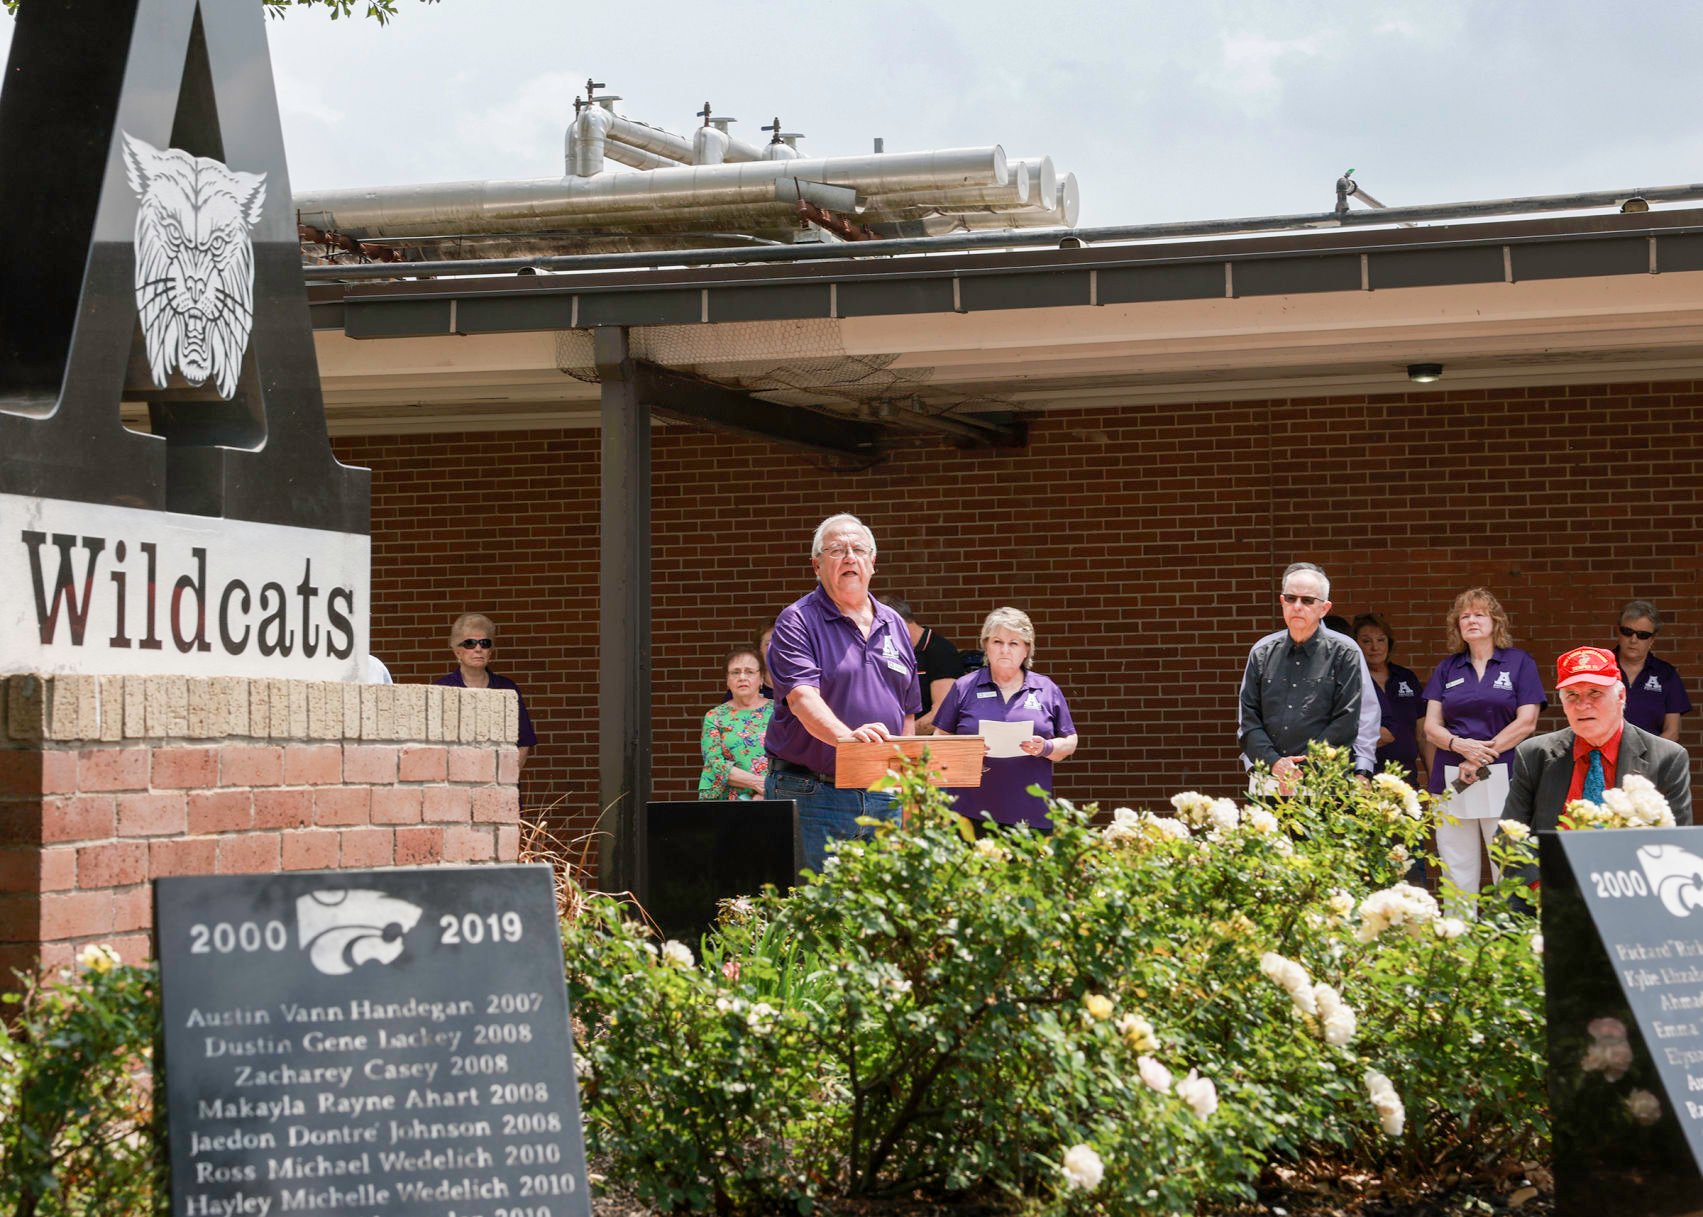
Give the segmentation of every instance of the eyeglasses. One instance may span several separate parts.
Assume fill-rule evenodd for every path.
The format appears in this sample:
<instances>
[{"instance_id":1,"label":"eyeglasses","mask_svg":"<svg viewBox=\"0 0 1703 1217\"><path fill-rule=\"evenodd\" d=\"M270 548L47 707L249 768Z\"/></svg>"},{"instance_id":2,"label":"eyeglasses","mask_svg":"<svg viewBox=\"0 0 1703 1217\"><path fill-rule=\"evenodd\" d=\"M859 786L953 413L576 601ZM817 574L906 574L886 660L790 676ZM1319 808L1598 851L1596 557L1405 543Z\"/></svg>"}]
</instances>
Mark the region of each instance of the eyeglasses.
<instances>
[{"instance_id":1,"label":"eyeglasses","mask_svg":"<svg viewBox=\"0 0 1703 1217\"><path fill-rule=\"evenodd\" d=\"M1617 630L1622 637L1630 639L1635 637L1640 640L1647 641L1652 639L1657 635L1655 630L1638 630L1621 624Z\"/></svg>"},{"instance_id":2,"label":"eyeglasses","mask_svg":"<svg viewBox=\"0 0 1703 1217\"><path fill-rule=\"evenodd\" d=\"M847 546L843 545L827 547L822 551L823 556L833 559L838 560L851 556L864 560L872 557L875 551L869 547L859 544Z\"/></svg>"},{"instance_id":3,"label":"eyeglasses","mask_svg":"<svg viewBox=\"0 0 1703 1217\"><path fill-rule=\"evenodd\" d=\"M470 638L459 641L456 645L459 649L465 649L469 650L476 649L488 650L494 646L494 641L489 638L482 638L474 639Z\"/></svg>"},{"instance_id":4,"label":"eyeglasses","mask_svg":"<svg viewBox=\"0 0 1703 1217\"><path fill-rule=\"evenodd\" d=\"M1298 604L1304 607L1312 607L1319 603L1321 598L1310 595L1293 594L1285 592L1280 594L1280 599L1286 604L1294 605Z\"/></svg>"},{"instance_id":5,"label":"eyeglasses","mask_svg":"<svg viewBox=\"0 0 1703 1217\"><path fill-rule=\"evenodd\" d=\"M731 667L726 671L730 677L735 676L756 676L760 675L759 669L755 667Z\"/></svg>"}]
</instances>

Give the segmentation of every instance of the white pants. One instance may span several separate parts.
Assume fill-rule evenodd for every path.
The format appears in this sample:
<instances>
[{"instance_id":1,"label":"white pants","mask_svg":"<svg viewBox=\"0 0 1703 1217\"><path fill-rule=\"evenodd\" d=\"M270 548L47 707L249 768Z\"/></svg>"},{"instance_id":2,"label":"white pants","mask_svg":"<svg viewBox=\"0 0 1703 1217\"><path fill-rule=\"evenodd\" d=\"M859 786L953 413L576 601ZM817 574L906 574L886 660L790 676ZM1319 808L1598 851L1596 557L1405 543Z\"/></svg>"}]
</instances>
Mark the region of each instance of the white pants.
<instances>
[{"instance_id":1,"label":"white pants","mask_svg":"<svg viewBox=\"0 0 1703 1217\"><path fill-rule=\"evenodd\" d=\"M1452 882L1462 893L1450 911L1463 916L1473 916L1482 876L1480 840L1487 844L1496 836L1499 825L1498 819L1487 818L1475 820L1462 820L1453 824L1439 821L1435 831L1443 878ZM1499 869L1492 863L1492 882L1499 879Z\"/></svg>"}]
</instances>

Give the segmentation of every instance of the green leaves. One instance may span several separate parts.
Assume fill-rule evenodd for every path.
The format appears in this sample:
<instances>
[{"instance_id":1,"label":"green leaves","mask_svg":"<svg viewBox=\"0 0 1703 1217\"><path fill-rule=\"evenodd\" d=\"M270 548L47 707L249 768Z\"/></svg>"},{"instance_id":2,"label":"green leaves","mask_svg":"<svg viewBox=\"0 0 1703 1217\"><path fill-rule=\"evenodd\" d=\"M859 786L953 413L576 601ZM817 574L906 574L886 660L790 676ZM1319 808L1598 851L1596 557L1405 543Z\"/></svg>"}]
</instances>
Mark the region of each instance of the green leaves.
<instances>
[{"instance_id":1,"label":"green leaves","mask_svg":"<svg viewBox=\"0 0 1703 1217\"><path fill-rule=\"evenodd\" d=\"M151 1101L152 1067L158 1011L157 974L154 969L113 966L99 957L96 966L47 978L6 999L14 1007L0 1025L0 1212L51 1216L93 1213L138 1214L165 1210L164 1140L153 1137Z\"/></svg>"}]
</instances>

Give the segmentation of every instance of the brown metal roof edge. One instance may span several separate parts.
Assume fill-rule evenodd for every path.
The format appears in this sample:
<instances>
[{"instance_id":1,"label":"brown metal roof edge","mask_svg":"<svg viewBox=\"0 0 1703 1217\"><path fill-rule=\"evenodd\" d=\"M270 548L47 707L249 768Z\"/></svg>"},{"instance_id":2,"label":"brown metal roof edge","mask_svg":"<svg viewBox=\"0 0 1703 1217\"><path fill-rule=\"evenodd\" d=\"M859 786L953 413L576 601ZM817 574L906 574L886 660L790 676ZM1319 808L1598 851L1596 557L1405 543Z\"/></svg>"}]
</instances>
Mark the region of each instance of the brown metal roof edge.
<instances>
[{"instance_id":1,"label":"brown metal roof edge","mask_svg":"<svg viewBox=\"0 0 1703 1217\"><path fill-rule=\"evenodd\" d=\"M1703 207L1671 211L1560 217L1550 216L1393 229L1332 229L1237 238L1195 239L1050 250L1016 249L988 252L888 255L855 262L763 263L708 267L650 268L617 271L307 284L310 304L322 305L344 300L571 294L584 291L742 286L754 283L846 281L864 278L905 278L1012 271L1110 269L1115 267L1454 248L1633 235L1655 237L1703 233Z\"/></svg>"}]
</instances>

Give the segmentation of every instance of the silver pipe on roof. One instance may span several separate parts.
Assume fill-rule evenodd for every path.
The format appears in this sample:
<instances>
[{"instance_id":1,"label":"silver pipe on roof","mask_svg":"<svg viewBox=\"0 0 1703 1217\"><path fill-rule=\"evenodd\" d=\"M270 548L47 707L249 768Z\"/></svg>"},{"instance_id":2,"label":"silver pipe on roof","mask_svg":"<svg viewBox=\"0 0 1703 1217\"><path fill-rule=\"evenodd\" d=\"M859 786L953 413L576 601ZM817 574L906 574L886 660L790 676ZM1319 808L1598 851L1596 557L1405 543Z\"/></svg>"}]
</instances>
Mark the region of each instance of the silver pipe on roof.
<instances>
[{"instance_id":1,"label":"silver pipe on roof","mask_svg":"<svg viewBox=\"0 0 1703 1217\"><path fill-rule=\"evenodd\" d=\"M679 163L612 139L605 144L605 154L608 159L629 167L642 170L676 167Z\"/></svg>"},{"instance_id":2,"label":"silver pipe on roof","mask_svg":"<svg viewBox=\"0 0 1703 1217\"><path fill-rule=\"evenodd\" d=\"M1029 180L1029 201L1048 210L1057 206L1058 179L1054 165L1050 157L1028 158L1010 163L1014 174L1021 168Z\"/></svg>"},{"instance_id":3,"label":"silver pipe on roof","mask_svg":"<svg viewBox=\"0 0 1703 1217\"><path fill-rule=\"evenodd\" d=\"M446 232L490 232L497 225L521 224L540 228L572 222L575 215L620 212L640 213L668 207L712 207L773 202L782 183L789 180L849 188L867 196L895 190L930 188L950 189L1005 184L1010 176L1003 149L995 147L654 169L646 172L521 181L439 183L385 188L342 189L298 194L293 201L301 223L358 237L422 236ZM607 125L586 115L608 115L601 107L587 107L576 121L574 167L587 168L604 153L597 137L613 131L617 116Z\"/></svg>"},{"instance_id":4,"label":"silver pipe on roof","mask_svg":"<svg viewBox=\"0 0 1703 1217\"><path fill-rule=\"evenodd\" d=\"M646 151L675 164L691 163L693 151L691 141L672 132L611 113L610 138L626 145Z\"/></svg>"},{"instance_id":5,"label":"silver pipe on roof","mask_svg":"<svg viewBox=\"0 0 1703 1217\"><path fill-rule=\"evenodd\" d=\"M727 163L727 154L731 141L725 130L719 127L706 124L693 131L692 146L692 162L697 165L711 165Z\"/></svg>"},{"instance_id":6,"label":"silver pipe on roof","mask_svg":"<svg viewBox=\"0 0 1703 1217\"><path fill-rule=\"evenodd\" d=\"M868 205L872 211L886 211L923 206L942 211L956 210L959 206L970 207L996 206L1026 207L1032 204L1030 175L1013 170L1007 183L986 186L883 191L870 196Z\"/></svg>"},{"instance_id":7,"label":"silver pipe on roof","mask_svg":"<svg viewBox=\"0 0 1703 1217\"><path fill-rule=\"evenodd\" d=\"M1068 172L1058 186L1056 207L976 214L966 214L961 217L963 228L968 231L979 231L1026 228L1074 228L1079 217L1080 197L1074 174Z\"/></svg>"},{"instance_id":8,"label":"silver pipe on roof","mask_svg":"<svg viewBox=\"0 0 1703 1217\"><path fill-rule=\"evenodd\" d=\"M603 171L608 133L614 117L606 109L596 106L587 106L578 113L568 131L568 177L574 179L588 179Z\"/></svg>"}]
</instances>

